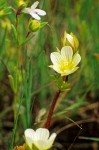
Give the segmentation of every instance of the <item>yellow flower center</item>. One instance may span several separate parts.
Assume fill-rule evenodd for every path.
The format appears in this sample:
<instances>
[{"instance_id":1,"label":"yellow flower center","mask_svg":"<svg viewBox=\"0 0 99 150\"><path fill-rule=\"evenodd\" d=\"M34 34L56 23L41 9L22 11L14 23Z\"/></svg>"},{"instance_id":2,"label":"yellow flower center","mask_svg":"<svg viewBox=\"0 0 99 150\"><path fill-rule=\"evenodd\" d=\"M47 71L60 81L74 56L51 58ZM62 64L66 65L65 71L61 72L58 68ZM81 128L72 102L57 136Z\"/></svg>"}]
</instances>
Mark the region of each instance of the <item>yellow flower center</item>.
<instances>
[{"instance_id":1,"label":"yellow flower center","mask_svg":"<svg viewBox=\"0 0 99 150\"><path fill-rule=\"evenodd\" d=\"M68 62L65 60L63 60L60 65L59 67L62 72L64 72L66 70L72 70L74 66L74 63L72 61Z\"/></svg>"}]
</instances>

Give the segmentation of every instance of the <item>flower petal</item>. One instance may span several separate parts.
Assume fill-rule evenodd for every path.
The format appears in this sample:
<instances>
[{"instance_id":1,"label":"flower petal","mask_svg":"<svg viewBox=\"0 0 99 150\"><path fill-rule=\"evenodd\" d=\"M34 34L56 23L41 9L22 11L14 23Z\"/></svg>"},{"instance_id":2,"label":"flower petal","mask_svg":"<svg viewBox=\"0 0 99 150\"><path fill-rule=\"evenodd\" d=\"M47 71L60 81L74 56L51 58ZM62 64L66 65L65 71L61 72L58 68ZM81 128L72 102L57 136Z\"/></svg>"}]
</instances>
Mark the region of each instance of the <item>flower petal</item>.
<instances>
[{"instance_id":1,"label":"flower petal","mask_svg":"<svg viewBox=\"0 0 99 150\"><path fill-rule=\"evenodd\" d=\"M49 139L45 140L43 138L40 140L34 142L36 143L34 143L38 149L42 150L46 150L52 147L52 145L56 137L56 133L53 133L50 137Z\"/></svg>"},{"instance_id":2,"label":"flower petal","mask_svg":"<svg viewBox=\"0 0 99 150\"><path fill-rule=\"evenodd\" d=\"M53 133L50 137L48 141L53 143L57 135L56 133Z\"/></svg>"},{"instance_id":3,"label":"flower petal","mask_svg":"<svg viewBox=\"0 0 99 150\"><path fill-rule=\"evenodd\" d=\"M37 0L36 2L32 4L31 9L33 10L38 6L39 2Z\"/></svg>"},{"instance_id":4,"label":"flower petal","mask_svg":"<svg viewBox=\"0 0 99 150\"><path fill-rule=\"evenodd\" d=\"M62 73L62 76L71 74L75 72L79 67L75 67L71 70L64 70L64 73Z\"/></svg>"},{"instance_id":5,"label":"flower petal","mask_svg":"<svg viewBox=\"0 0 99 150\"><path fill-rule=\"evenodd\" d=\"M52 63L56 65L60 64L62 60L62 58L60 54L61 53L56 52L52 52L50 56Z\"/></svg>"},{"instance_id":6,"label":"flower petal","mask_svg":"<svg viewBox=\"0 0 99 150\"><path fill-rule=\"evenodd\" d=\"M33 129L26 129L24 133L25 135L25 137L31 137L29 138L33 139L35 132Z\"/></svg>"},{"instance_id":7,"label":"flower petal","mask_svg":"<svg viewBox=\"0 0 99 150\"><path fill-rule=\"evenodd\" d=\"M35 141L34 144L38 149L39 150L46 150L46 148L47 142L43 140L37 140L39 141Z\"/></svg>"},{"instance_id":8,"label":"flower petal","mask_svg":"<svg viewBox=\"0 0 99 150\"><path fill-rule=\"evenodd\" d=\"M48 149L51 148L56 137L57 136L56 133L53 133L48 140L45 146L47 146L44 148Z\"/></svg>"},{"instance_id":9,"label":"flower petal","mask_svg":"<svg viewBox=\"0 0 99 150\"><path fill-rule=\"evenodd\" d=\"M23 11L25 13L30 14L31 9L29 8L24 8Z\"/></svg>"},{"instance_id":10,"label":"flower petal","mask_svg":"<svg viewBox=\"0 0 99 150\"><path fill-rule=\"evenodd\" d=\"M81 56L79 54L75 54L75 55L72 61L74 65L74 67L78 65L81 60Z\"/></svg>"},{"instance_id":11,"label":"flower petal","mask_svg":"<svg viewBox=\"0 0 99 150\"><path fill-rule=\"evenodd\" d=\"M49 67L56 71L57 73L61 74L62 73L58 65L50 65Z\"/></svg>"},{"instance_id":12,"label":"flower petal","mask_svg":"<svg viewBox=\"0 0 99 150\"><path fill-rule=\"evenodd\" d=\"M73 52L72 48L69 46L64 46L61 50L61 56L68 62L70 62L72 60Z\"/></svg>"},{"instance_id":13,"label":"flower petal","mask_svg":"<svg viewBox=\"0 0 99 150\"><path fill-rule=\"evenodd\" d=\"M32 12L30 12L30 15L37 20L40 20L41 19L36 13Z\"/></svg>"},{"instance_id":14,"label":"flower petal","mask_svg":"<svg viewBox=\"0 0 99 150\"><path fill-rule=\"evenodd\" d=\"M49 133L48 129L40 128L38 130L37 128L35 135L34 140L38 140L36 141L41 140L48 140L49 134Z\"/></svg>"},{"instance_id":15,"label":"flower petal","mask_svg":"<svg viewBox=\"0 0 99 150\"><path fill-rule=\"evenodd\" d=\"M42 16L46 15L46 12L40 9L35 9L34 12L35 12L39 15Z\"/></svg>"},{"instance_id":16,"label":"flower petal","mask_svg":"<svg viewBox=\"0 0 99 150\"><path fill-rule=\"evenodd\" d=\"M69 42L73 47L74 45L74 41L73 37L69 34L68 35L67 33L65 39L66 37L67 41L69 41Z\"/></svg>"},{"instance_id":17,"label":"flower petal","mask_svg":"<svg viewBox=\"0 0 99 150\"><path fill-rule=\"evenodd\" d=\"M61 76L66 76L72 73L72 71L70 70L64 70L64 72L62 72Z\"/></svg>"},{"instance_id":18,"label":"flower petal","mask_svg":"<svg viewBox=\"0 0 99 150\"><path fill-rule=\"evenodd\" d=\"M35 131L32 129L26 129L24 133L25 135L25 139L27 144L31 149L32 147L33 142Z\"/></svg>"}]
</instances>

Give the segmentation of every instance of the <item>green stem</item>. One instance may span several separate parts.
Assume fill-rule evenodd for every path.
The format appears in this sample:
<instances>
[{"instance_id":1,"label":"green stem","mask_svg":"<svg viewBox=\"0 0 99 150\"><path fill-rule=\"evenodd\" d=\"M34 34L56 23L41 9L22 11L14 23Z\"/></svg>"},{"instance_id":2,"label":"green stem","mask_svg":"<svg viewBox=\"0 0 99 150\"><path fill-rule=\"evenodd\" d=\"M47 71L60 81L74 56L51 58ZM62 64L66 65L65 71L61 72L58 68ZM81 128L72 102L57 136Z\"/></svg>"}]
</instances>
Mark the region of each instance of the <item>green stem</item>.
<instances>
[{"instance_id":1,"label":"green stem","mask_svg":"<svg viewBox=\"0 0 99 150\"><path fill-rule=\"evenodd\" d=\"M17 108L17 104L18 96L16 93L14 96L14 120L16 119L16 115L17 111L16 113Z\"/></svg>"},{"instance_id":2,"label":"green stem","mask_svg":"<svg viewBox=\"0 0 99 150\"><path fill-rule=\"evenodd\" d=\"M10 146L9 150L13 150L14 138L17 126L18 119L19 113L20 108L22 103L22 99L23 95L20 100L19 105L17 112L16 118L14 122L14 125L11 139Z\"/></svg>"},{"instance_id":3,"label":"green stem","mask_svg":"<svg viewBox=\"0 0 99 150\"><path fill-rule=\"evenodd\" d=\"M11 139L10 146L9 150L12 150L13 148L15 134L17 126L18 119L20 107L21 105L22 99L20 100L18 110L15 110L18 108L16 108L18 97L18 89L15 93L14 100L14 125ZM18 15L20 15L16 13L16 25L17 39L17 46L16 50L17 48L16 53L16 65L18 71L19 59L19 54L18 43L19 45L18 40ZM15 84L16 88L18 85L18 81L19 80L15 79L16 80Z\"/></svg>"}]
</instances>

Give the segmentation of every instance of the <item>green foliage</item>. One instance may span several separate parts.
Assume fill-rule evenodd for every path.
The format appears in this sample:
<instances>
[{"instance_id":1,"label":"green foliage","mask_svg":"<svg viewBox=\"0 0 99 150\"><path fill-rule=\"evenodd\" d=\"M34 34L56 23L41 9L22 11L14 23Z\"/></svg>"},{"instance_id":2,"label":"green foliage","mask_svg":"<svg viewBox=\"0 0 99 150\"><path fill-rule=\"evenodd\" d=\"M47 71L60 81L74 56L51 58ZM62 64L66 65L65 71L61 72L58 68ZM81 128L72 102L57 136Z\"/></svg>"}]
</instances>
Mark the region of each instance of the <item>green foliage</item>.
<instances>
[{"instance_id":1,"label":"green foliage","mask_svg":"<svg viewBox=\"0 0 99 150\"><path fill-rule=\"evenodd\" d=\"M17 42L17 32L15 27L12 23L11 28L12 26L12 30L14 37L15 41Z\"/></svg>"},{"instance_id":2,"label":"green foliage","mask_svg":"<svg viewBox=\"0 0 99 150\"><path fill-rule=\"evenodd\" d=\"M55 81L56 85L58 88L58 89L62 91L69 90L69 86L70 84L68 82L64 81L63 77L57 74L55 75L51 75L52 80Z\"/></svg>"},{"instance_id":3,"label":"green foliage","mask_svg":"<svg viewBox=\"0 0 99 150\"><path fill-rule=\"evenodd\" d=\"M40 29L41 29L47 25L48 25L48 22L41 22Z\"/></svg>"},{"instance_id":4,"label":"green foliage","mask_svg":"<svg viewBox=\"0 0 99 150\"><path fill-rule=\"evenodd\" d=\"M94 141L99 142L99 138L93 137L78 137L81 139L90 141Z\"/></svg>"},{"instance_id":5,"label":"green foliage","mask_svg":"<svg viewBox=\"0 0 99 150\"><path fill-rule=\"evenodd\" d=\"M39 150L33 143L32 148L34 150Z\"/></svg>"},{"instance_id":6,"label":"green foliage","mask_svg":"<svg viewBox=\"0 0 99 150\"><path fill-rule=\"evenodd\" d=\"M0 18L1 18L7 15L11 14L11 8L7 6L7 2L2 0L0 2Z\"/></svg>"},{"instance_id":7,"label":"green foliage","mask_svg":"<svg viewBox=\"0 0 99 150\"><path fill-rule=\"evenodd\" d=\"M0 56L1 56L4 49L4 47L6 43L6 38L7 32L7 28L6 26L4 33L4 34L2 38L2 40L0 44Z\"/></svg>"},{"instance_id":8,"label":"green foliage","mask_svg":"<svg viewBox=\"0 0 99 150\"><path fill-rule=\"evenodd\" d=\"M8 75L12 89L16 95L17 91L18 92L19 85L21 81L21 77L22 78L20 73L17 67L14 67L13 74L14 75Z\"/></svg>"}]
</instances>

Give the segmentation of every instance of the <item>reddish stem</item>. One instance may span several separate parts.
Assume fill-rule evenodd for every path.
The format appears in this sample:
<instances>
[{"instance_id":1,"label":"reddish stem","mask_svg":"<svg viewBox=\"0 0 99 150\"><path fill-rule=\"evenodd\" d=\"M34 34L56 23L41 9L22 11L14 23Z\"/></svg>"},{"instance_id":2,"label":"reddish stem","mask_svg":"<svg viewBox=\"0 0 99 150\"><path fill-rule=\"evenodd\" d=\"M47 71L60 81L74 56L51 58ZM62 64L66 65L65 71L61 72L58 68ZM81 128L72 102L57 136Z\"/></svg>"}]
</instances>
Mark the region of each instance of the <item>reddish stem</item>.
<instances>
[{"instance_id":1,"label":"reddish stem","mask_svg":"<svg viewBox=\"0 0 99 150\"><path fill-rule=\"evenodd\" d=\"M27 38L31 33L31 31L29 31L26 36L25 38Z\"/></svg>"},{"instance_id":2,"label":"reddish stem","mask_svg":"<svg viewBox=\"0 0 99 150\"><path fill-rule=\"evenodd\" d=\"M50 126L52 117L54 110L55 107L59 96L61 92L61 90L60 90L56 91L56 92L51 105L50 108L47 118L47 120L44 125L45 126L43 127L48 129ZM68 82L68 76L64 76L63 79L65 82Z\"/></svg>"},{"instance_id":3,"label":"reddish stem","mask_svg":"<svg viewBox=\"0 0 99 150\"><path fill-rule=\"evenodd\" d=\"M45 123L44 128L47 128L47 130L50 126L51 121L53 112L56 104L59 96L61 92L59 89L58 91L56 91L54 98L50 107L50 109L48 114L47 121Z\"/></svg>"},{"instance_id":4,"label":"reddish stem","mask_svg":"<svg viewBox=\"0 0 99 150\"><path fill-rule=\"evenodd\" d=\"M22 8L19 8L16 12L16 16L20 15L22 10Z\"/></svg>"}]
</instances>

